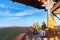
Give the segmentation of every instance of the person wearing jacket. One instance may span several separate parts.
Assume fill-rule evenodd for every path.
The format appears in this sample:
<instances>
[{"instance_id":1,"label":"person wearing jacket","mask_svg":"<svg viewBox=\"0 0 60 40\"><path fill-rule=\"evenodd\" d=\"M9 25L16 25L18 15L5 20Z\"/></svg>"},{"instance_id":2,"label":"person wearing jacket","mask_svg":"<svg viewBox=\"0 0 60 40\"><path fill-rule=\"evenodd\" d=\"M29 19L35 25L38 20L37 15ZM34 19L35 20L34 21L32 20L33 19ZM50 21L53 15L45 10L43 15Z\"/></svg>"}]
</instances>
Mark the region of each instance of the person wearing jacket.
<instances>
[{"instance_id":1,"label":"person wearing jacket","mask_svg":"<svg viewBox=\"0 0 60 40\"><path fill-rule=\"evenodd\" d=\"M46 31L45 28L46 30L46 26L45 22L43 22L41 28L41 36L44 37L46 36Z\"/></svg>"}]
</instances>

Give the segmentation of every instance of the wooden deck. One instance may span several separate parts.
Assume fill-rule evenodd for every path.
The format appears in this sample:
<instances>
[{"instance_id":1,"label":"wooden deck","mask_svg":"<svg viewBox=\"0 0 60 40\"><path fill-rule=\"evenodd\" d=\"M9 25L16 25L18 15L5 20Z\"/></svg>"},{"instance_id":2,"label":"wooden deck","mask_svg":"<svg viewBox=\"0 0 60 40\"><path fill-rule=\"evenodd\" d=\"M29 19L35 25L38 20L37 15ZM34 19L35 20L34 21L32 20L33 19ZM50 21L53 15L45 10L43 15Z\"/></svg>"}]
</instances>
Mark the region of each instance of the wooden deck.
<instances>
[{"instance_id":1,"label":"wooden deck","mask_svg":"<svg viewBox=\"0 0 60 40\"><path fill-rule=\"evenodd\" d=\"M46 37L41 37L41 34L37 34L33 35L34 34L30 31L27 31L27 32L19 34L14 40L25 40L27 39L23 39L26 38L27 33L28 35L28 39L27 40L60 40L60 32L58 35L53 37L49 37L49 39L46 35ZM52 32L51 31L51 33L52 33Z\"/></svg>"}]
</instances>

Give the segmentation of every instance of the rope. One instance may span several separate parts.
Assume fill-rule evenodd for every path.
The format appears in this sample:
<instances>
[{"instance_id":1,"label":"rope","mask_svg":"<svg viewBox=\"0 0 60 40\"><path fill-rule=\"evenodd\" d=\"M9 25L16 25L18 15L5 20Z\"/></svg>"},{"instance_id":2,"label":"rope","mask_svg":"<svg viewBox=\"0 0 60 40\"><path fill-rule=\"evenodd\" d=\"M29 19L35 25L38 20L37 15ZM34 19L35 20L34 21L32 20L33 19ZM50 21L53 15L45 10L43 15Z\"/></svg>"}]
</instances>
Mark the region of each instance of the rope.
<instances>
[{"instance_id":1,"label":"rope","mask_svg":"<svg viewBox=\"0 0 60 40\"><path fill-rule=\"evenodd\" d=\"M53 15L54 16L59 20L60 20L60 19L54 12Z\"/></svg>"},{"instance_id":2,"label":"rope","mask_svg":"<svg viewBox=\"0 0 60 40\"><path fill-rule=\"evenodd\" d=\"M54 18L54 22L57 26L57 23Z\"/></svg>"},{"instance_id":3,"label":"rope","mask_svg":"<svg viewBox=\"0 0 60 40\"><path fill-rule=\"evenodd\" d=\"M57 16L54 14L55 13L51 14L53 20L55 24L57 24L55 20L54 21L54 16Z\"/></svg>"}]
</instances>

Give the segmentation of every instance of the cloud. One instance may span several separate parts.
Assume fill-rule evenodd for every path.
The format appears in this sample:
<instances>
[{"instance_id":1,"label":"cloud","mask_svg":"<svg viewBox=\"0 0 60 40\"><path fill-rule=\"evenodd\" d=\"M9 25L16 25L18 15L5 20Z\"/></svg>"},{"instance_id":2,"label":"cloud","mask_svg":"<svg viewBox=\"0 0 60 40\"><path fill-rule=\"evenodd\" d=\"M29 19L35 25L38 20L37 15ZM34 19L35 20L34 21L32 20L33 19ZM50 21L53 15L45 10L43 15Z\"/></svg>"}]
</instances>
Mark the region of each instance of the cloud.
<instances>
[{"instance_id":1,"label":"cloud","mask_svg":"<svg viewBox=\"0 0 60 40\"><path fill-rule=\"evenodd\" d=\"M6 8L6 9L9 8L9 9L19 9L19 10L24 10L19 12L16 12L16 13L12 13L11 10L4 10L4 11L0 10L0 17L4 17L2 19L20 19L21 16L25 16L25 15L32 15L38 13L38 12L42 12L42 10L38 10L38 9L22 9L22 8L17 8L18 7L8 6L8 5L2 4L0 3L0 6L1 8ZM4 18L7 17L7 18ZM1 18L0 19L1 19Z\"/></svg>"},{"instance_id":2,"label":"cloud","mask_svg":"<svg viewBox=\"0 0 60 40\"><path fill-rule=\"evenodd\" d=\"M14 15L19 16L30 15L32 15L42 11L43 10L39 10L35 9L36 10L27 10L20 12L19 12Z\"/></svg>"},{"instance_id":3,"label":"cloud","mask_svg":"<svg viewBox=\"0 0 60 40\"><path fill-rule=\"evenodd\" d=\"M20 17L3 17L5 18L0 18L0 20L14 20L22 18Z\"/></svg>"},{"instance_id":4,"label":"cloud","mask_svg":"<svg viewBox=\"0 0 60 40\"><path fill-rule=\"evenodd\" d=\"M7 10L5 11L0 11L0 16L7 16L11 13Z\"/></svg>"},{"instance_id":5,"label":"cloud","mask_svg":"<svg viewBox=\"0 0 60 40\"><path fill-rule=\"evenodd\" d=\"M9 18L10 17L4 19L13 19L11 20L19 19L19 17L11 17Z\"/></svg>"},{"instance_id":6,"label":"cloud","mask_svg":"<svg viewBox=\"0 0 60 40\"><path fill-rule=\"evenodd\" d=\"M11 6L8 6L5 4L0 3L0 7L2 8L6 8L15 9L24 10L19 12L13 13L10 11L12 10L8 11L10 10L1 11L0 9L0 16L20 16L31 15L35 14L39 12L42 12L43 9L40 10L36 9L24 9Z\"/></svg>"},{"instance_id":7,"label":"cloud","mask_svg":"<svg viewBox=\"0 0 60 40\"><path fill-rule=\"evenodd\" d=\"M1 9L2 8L5 8L5 4L0 4Z\"/></svg>"},{"instance_id":8,"label":"cloud","mask_svg":"<svg viewBox=\"0 0 60 40\"><path fill-rule=\"evenodd\" d=\"M11 9L15 9L22 10L26 10L21 8L20 8L8 5L0 3L0 8Z\"/></svg>"},{"instance_id":9,"label":"cloud","mask_svg":"<svg viewBox=\"0 0 60 40\"><path fill-rule=\"evenodd\" d=\"M0 16L18 16L21 17L19 16L31 15L35 14L39 12L42 12L42 10L36 10L38 9L32 10L34 9L30 10L25 10L20 12L14 13L10 13L12 12L8 10L2 11L0 9Z\"/></svg>"},{"instance_id":10,"label":"cloud","mask_svg":"<svg viewBox=\"0 0 60 40\"><path fill-rule=\"evenodd\" d=\"M9 20L14 20L19 19L23 16L27 15L31 15L35 14L39 12L42 12L42 10L36 10L38 9L32 10L34 9L30 10L25 10L20 12L12 13L12 12L8 10L2 11L0 9L0 16L1 18L0 19ZM3 17L3 18L2 19L2 17Z\"/></svg>"}]
</instances>

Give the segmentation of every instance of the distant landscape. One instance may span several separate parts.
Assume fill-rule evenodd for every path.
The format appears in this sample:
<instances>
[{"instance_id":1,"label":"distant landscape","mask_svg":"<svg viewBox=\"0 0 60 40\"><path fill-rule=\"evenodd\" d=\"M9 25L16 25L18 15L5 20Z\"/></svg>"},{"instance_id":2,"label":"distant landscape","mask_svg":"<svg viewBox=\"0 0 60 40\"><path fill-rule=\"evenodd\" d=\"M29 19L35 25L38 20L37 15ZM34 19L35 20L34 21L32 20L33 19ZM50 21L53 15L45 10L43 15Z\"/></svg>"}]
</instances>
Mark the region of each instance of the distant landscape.
<instances>
[{"instance_id":1,"label":"distant landscape","mask_svg":"<svg viewBox=\"0 0 60 40\"><path fill-rule=\"evenodd\" d=\"M14 38L16 38L19 34L23 32L27 29L29 28L27 27L22 27L12 26L10 27L4 27L0 28L0 40L14 40ZM60 24L59 26L55 26L55 29L58 31L60 31Z\"/></svg>"},{"instance_id":2,"label":"distant landscape","mask_svg":"<svg viewBox=\"0 0 60 40\"><path fill-rule=\"evenodd\" d=\"M14 40L14 38L16 38L22 31L23 33L26 28L24 27L7 27L9 28L5 27L7 28L0 28L0 40Z\"/></svg>"}]
</instances>

